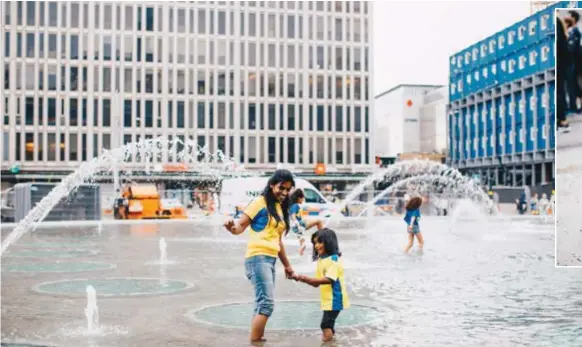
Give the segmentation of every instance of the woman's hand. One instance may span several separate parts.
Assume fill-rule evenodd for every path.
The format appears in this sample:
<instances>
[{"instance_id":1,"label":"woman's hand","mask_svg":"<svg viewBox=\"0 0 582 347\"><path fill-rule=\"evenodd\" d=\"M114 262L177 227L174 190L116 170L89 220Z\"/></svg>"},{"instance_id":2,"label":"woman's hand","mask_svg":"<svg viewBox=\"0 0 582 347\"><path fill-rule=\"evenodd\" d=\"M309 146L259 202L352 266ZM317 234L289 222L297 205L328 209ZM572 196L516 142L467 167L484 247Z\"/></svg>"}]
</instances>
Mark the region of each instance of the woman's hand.
<instances>
[{"instance_id":1,"label":"woman's hand","mask_svg":"<svg viewBox=\"0 0 582 347\"><path fill-rule=\"evenodd\" d=\"M287 279L295 279L296 277L293 268L292 269L291 265L289 265L285 267L285 272Z\"/></svg>"}]
</instances>

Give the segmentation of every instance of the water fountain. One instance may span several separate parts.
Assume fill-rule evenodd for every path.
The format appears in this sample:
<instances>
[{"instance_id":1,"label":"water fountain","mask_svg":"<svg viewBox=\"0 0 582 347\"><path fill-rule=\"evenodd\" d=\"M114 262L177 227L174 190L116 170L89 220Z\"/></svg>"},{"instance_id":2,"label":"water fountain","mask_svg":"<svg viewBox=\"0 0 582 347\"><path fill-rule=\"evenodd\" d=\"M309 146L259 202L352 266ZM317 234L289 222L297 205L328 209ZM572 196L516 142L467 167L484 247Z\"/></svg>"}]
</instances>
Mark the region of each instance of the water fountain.
<instances>
[{"instance_id":1,"label":"water fountain","mask_svg":"<svg viewBox=\"0 0 582 347\"><path fill-rule=\"evenodd\" d=\"M87 329L89 333L96 333L99 329L99 313L97 303L97 297L95 288L90 285L86 287L87 299L87 305L85 309L85 315L87 323Z\"/></svg>"},{"instance_id":2,"label":"water fountain","mask_svg":"<svg viewBox=\"0 0 582 347\"><path fill-rule=\"evenodd\" d=\"M237 166L235 161L226 158L220 151L218 155L209 154L206 148L201 148L191 140L182 141L178 139L171 141L161 137L153 139L143 139L137 142L127 144L121 147L106 151L102 155L80 165L78 169L66 177L30 211L28 215L20 221L9 235L3 240L0 251L0 255L4 254L7 248L19 239L25 233L32 228L34 229L48 214L55 205L62 199L66 197L78 186L89 181L100 172L108 172L117 168L119 164L130 159L136 152L142 153L150 160L160 157L166 152L173 153L175 147L179 145L184 147L177 155L178 161L186 163L197 163L199 157L206 158L210 157L217 158L217 162L209 162L205 158L203 166L197 165L196 168L202 170L204 175L210 175L218 180L226 175L235 176L256 176L256 172L251 173L246 171L243 166Z\"/></svg>"},{"instance_id":3,"label":"water fountain","mask_svg":"<svg viewBox=\"0 0 582 347\"><path fill-rule=\"evenodd\" d=\"M159 241L160 257L160 265L162 265L166 264L168 260L167 255L167 245L165 237L161 237Z\"/></svg>"},{"instance_id":4,"label":"water fountain","mask_svg":"<svg viewBox=\"0 0 582 347\"><path fill-rule=\"evenodd\" d=\"M354 188L339 205L339 210L342 210L364 192L366 188L378 181L387 181L392 182L400 187L405 186L410 183L425 184L444 184L446 188L458 191L458 194L467 196L471 199L480 203L491 205L492 203L485 192L474 182L462 174L457 170L437 162L425 160L413 160L399 162L384 169L380 170L369 176ZM378 196L373 199L374 203L394 189L389 187ZM365 209L369 217L373 203L367 203ZM331 216L324 222L326 226L338 216Z\"/></svg>"}]
</instances>

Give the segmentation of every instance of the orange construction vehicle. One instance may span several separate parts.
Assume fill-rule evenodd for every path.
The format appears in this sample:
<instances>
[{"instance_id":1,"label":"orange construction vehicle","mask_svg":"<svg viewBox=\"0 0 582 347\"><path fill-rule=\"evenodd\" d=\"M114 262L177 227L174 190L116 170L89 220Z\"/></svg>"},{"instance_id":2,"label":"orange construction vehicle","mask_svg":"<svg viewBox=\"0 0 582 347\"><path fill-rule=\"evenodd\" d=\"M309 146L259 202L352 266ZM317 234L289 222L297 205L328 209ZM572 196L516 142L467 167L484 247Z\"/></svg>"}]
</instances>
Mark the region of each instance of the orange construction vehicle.
<instances>
[{"instance_id":1,"label":"orange construction vehicle","mask_svg":"<svg viewBox=\"0 0 582 347\"><path fill-rule=\"evenodd\" d=\"M178 203L170 203L161 199L159 194L155 185L142 185L130 184L122 188L121 193L121 197L117 199L114 204L114 219L187 219L186 209Z\"/></svg>"}]
</instances>

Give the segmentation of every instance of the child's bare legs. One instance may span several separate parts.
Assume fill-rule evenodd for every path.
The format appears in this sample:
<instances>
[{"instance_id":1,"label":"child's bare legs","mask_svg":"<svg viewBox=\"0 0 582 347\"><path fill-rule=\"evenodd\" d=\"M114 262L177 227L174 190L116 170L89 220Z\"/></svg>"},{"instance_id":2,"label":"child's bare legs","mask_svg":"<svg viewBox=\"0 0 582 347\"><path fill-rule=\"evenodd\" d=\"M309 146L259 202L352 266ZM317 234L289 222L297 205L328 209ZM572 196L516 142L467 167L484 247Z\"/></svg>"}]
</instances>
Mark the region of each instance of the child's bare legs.
<instances>
[{"instance_id":1,"label":"child's bare legs","mask_svg":"<svg viewBox=\"0 0 582 347\"><path fill-rule=\"evenodd\" d=\"M323 334L322 337L322 341L326 342L332 340L334 335L333 330L331 329L324 329L322 330Z\"/></svg>"},{"instance_id":2,"label":"child's bare legs","mask_svg":"<svg viewBox=\"0 0 582 347\"><path fill-rule=\"evenodd\" d=\"M418 239L419 247L419 252L422 252L423 250L424 241L423 236L421 232L418 232L416 235L417 241Z\"/></svg>"},{"instance_id":3,"label":"child's bare legs","mask_svg":"<svg viewBox=\"0 0 582 347\"><path fill-rule=\"evenodd\" d=\"M412 247L414 242L414 234L411 232L409 232L408 235L409 242L404 251L406 253L408 253Z\"/></svg>"},{"instance_id":4,"label":"child's bare legs","mask_svg":"<svg viewBox=\"0 0 582 347\"><path fill-rule=\"evenodd\" d=\"M305 240L302 236L299 240L300 246L299 251L299 255L302 256L304 252L306 247Z\"/></svg>"}]
</instances>

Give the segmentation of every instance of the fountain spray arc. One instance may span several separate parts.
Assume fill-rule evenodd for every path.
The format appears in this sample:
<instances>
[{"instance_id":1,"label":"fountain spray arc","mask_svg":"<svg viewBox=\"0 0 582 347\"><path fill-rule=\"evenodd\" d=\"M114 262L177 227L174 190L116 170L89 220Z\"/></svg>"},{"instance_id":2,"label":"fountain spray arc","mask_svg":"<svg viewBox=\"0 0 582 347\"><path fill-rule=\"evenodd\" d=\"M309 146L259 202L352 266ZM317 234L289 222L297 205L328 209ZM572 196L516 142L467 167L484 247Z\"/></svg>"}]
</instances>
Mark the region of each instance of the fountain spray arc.
<instances>
[{"instance_id":1,"label":"fountain spray arc","mask_svg":"<svg viewBox=\"0 0 582 347\"><path fill-rule=\"evenodd\" d=\"M473 181L461 174L458 170L437 162L425 160L410 160L396 163L369 176L364 180L349 193L339 206L338 210L341 211L351 202L355 200L364 190L375 182L390 179L408 177L420 177L424 176L424 179L435 181L437 177L444 177L440 180L446 181L450 187L456 187L461 188L473 199L481 201L489 201L487 194ZM337 215L333 215L325 221L325 226L327 226ZM422 179L418 178L416 182L422 182ZM412 180L407 182L411 184Z\"/></svg>"},{"instance_id":2,"label":"fountain spray arc","mask_svg":"<svg viewBox=\"0 0 582 347\"><path fill-rule=\"evenodd\" d=\"M153 139L144 139L104 152L102 155L80 165L78 169L66 177L51 191L18 223L14 229L1 243L0 255L4 254L8 247L20 239L27 231L36 227L58 203L80 185L93 179L96 174L100 172L116 170L122 162L127 161L134 155L138 153L146 160L146 167L154 162L154 158L160 159L164 153L176 153L177 161L189 164L196 164L195 168L201 169L204 174L216 180L221 180L224 176L235 177L258 176L260 172L248 172L241 166L237 165L235 161L227 158L220 150L216 155L209 154L206 147L200 147L191 140L182 141L178 138L171 141L161 137ZM184 147L181 151L175 151L179 145ZM200 161L202 157L202 165L198 165Z\"/></svg>"},{"instance_id":3,"label":"fountain spray arc","mask_svg":"<svg viewBox=\"0 0 582 347\"><path fill-rule=\"evenodd\" d=\"M498 212L495 208L492 200L488 198L487 194L471 180L463 176L464 180L460 180L447 176L431 174L423 174L423 175L408 177L398 181L378 194L368 203L366 208L359 214L362 215L369 209L373 207L377 201L396 190L411 185L419 185L421 189L431 191L431 186L436 189L454 193L457 197L462 197L481 204L495 214Z\"/></svg>"}]
</instances>

